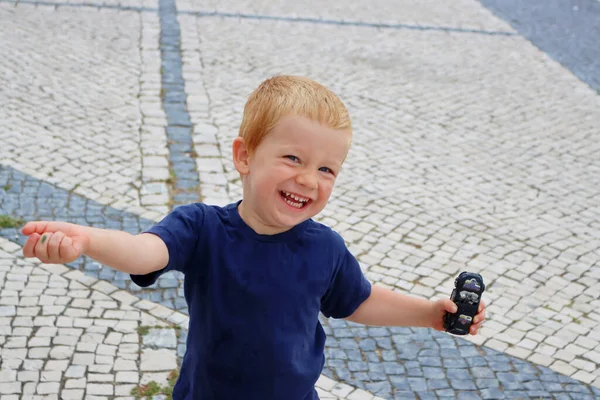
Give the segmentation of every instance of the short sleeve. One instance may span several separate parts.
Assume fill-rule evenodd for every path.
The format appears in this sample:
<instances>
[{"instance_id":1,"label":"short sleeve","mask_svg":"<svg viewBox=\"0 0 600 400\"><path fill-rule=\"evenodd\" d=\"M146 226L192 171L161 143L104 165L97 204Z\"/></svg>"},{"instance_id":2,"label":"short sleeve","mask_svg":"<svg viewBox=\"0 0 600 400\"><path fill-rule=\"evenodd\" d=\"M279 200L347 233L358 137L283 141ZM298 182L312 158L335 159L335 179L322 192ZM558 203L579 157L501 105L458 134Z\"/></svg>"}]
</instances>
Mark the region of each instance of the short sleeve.
<instances>
[{"instance_id":1,"label":"short sleeve","mask_svg":"<svg viewBox=\"0 0 600 400\"><path fill-rule=\"evenodd\" d=\"M360 305L370 296L371 290L371 285L364 275L357 260L351 253L346 246L342 238L336 233L337 238L335 247L338 251L337 264L329 288L321 300L321 311L325 316L339 319L348 317L353 314Z\"/></svg>"},{"instance_id":2,"label":"short sleeve","mask_svg":"<svg viewBox=\"0 0 600 400\"><path fill-rule=\"evenodd\" d=\"M146 287L155 283L159 276L171 270L179 271L185 274L192 258L197 247L201 230L204 220L204 210L199 203L182 206L176 208L162 220L143 233L155 234L163 240L168 250L169 256L169 262L163 269L144 275L130 275L133 282L142 287Z\"/></svg>"}]
</instances>

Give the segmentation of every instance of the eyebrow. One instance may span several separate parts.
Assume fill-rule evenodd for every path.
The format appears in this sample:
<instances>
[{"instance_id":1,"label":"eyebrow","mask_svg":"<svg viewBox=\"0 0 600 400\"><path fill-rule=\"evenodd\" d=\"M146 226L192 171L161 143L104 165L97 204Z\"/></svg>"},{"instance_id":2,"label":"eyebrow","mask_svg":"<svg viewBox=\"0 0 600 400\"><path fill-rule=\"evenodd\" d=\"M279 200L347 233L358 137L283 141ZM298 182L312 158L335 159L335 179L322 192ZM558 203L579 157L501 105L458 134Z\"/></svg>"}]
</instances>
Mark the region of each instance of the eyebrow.
<instances>
[{"instance_id":1,"label":"eyebrow","mask_svg":"<svg viewBox=\"0 0 600 400\"><path fill-rule=\"evenodd\" d=\"M279 151L284 153L291 152L300 152L306 154L307 152L303 145L300 143L289 143L285 144L280 144L279 147L280 147ZM347 157L347 153L346 155L339 163L332 159L326 159L325 164L333 165L337 165L341 167Z\"/></svg>"}]
</instances>

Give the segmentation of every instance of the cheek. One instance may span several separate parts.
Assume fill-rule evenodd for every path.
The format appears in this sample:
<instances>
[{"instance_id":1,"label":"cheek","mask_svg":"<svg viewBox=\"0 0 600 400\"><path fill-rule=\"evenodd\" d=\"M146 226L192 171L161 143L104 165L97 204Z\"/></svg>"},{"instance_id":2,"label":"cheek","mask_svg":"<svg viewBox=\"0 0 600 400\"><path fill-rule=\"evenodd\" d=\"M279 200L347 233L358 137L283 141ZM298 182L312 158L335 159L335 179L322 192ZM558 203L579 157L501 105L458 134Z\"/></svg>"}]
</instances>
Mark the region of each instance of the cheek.
<instances>
[{"instance_id":1,"label":"cheek","mask_svg":"<svg viewBox=\"0 0 600 400\"><path fill-rule=\"evenodd\" d=\"M267 168L269 169L264 169L255 175L255 187L263 189L263 190L272 189L278 185L284 175L283 171L279 168Z\"/></svg>"},{"instance_id":2,"label":"cheek","mask_svg":"<svg viewBox=\"0 0 600 400\"><path fill-rule=\"evenodd\" d=\"M272 167L265 171L263 175L263 180L270 182L272 184L276 185L290 178L293 174L293 168L283 165L278 165Z\"/></svg>"},{"instance_id":3,"label":"cheek","mask_svg":"<svg viewBox=\"0 0 600 400\"><path fill-rule=\"evenodd\" d=\"M322 180L319 184L319 191L322 196L324 195L328 196L330 195L334 185L334 181L330 180Z\"/></svg>"}]
</instances>

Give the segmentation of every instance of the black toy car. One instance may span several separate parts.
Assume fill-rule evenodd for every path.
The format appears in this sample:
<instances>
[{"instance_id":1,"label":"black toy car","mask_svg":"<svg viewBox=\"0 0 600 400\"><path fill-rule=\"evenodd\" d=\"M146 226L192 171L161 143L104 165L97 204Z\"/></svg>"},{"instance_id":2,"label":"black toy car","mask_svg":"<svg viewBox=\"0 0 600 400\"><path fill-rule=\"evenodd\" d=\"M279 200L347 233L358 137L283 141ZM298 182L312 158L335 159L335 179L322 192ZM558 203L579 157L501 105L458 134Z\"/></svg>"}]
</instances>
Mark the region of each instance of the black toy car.
<instances>
[{"instance_id":1,"label":"black toy car","mask_svg":"<svg viewBox=\"0 0 600 400\"><path fill-rule=\"evenodd\" d=\"M458 306L458 310L455 314L447 313L444 318L444 327L447 332L456 335L465 335L469 333L469 329L476 314L477 314L481 297L485 289L485 287L482 276L476 273L465 272L461 272L459 276L455 279L455 285L450 298Z\"/></svg>"}]
</instances>

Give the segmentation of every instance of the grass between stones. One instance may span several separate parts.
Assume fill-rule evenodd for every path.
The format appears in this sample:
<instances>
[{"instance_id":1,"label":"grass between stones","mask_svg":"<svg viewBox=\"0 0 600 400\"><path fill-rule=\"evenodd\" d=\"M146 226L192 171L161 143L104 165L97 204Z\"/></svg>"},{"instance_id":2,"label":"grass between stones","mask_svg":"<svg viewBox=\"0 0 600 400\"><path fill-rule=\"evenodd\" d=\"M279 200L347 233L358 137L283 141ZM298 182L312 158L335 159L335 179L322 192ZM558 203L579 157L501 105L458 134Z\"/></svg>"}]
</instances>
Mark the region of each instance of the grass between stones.
<instances>
[{"instance_id":1,"label":"grass between stones","mask_svg":"<svg viewBox=\"0 0 600 400\"><path fill-rule=\"evenodd\" d=\"M175 384L179 375L179 370L174 370L169 373L168 379L168 384L165 386L160 386L156 381L151 381L144 385L140 385L132 389L131 393L136 399L140 399L146 397L150 398L156 395L164 395L167 400L172 400L172 395Z\"/></svg>"},{"instance_id":2,"label":"grass between stones","mask_svg":"<svg viewBox=\"0 0 600 400\"><path fill-rule=\"evenodd\" d=\"M144 336L144 335L148 334L149 330L152 327L148 326L139 326L137 329L137 331L140 336Z\"/></svg>"},{"instance_id":3,"label":"grass between stones","mask_svg":"<svg viewBox=\"0 0 600 400\"><path fill-rule=\"evenodd\" d=\"M140 336L144 336L148 334L150 329L174 329L177 337L178 336L179 337L182 328L178 325L166 326L157 325L153 326L147 325L142 325L137 328L137 331Z\"/></svg>"},{"instance_id":4,"label":"grass between stones","mask_svg":"<svg viewBox=\"0 0 600 400\"><path fill-rule=\"evenodd\" d=\"M19 218L15 218L8 215L0 215L0 228L16 228L21 226L24 224L24 220L23 220Z\"/></svg>"},{"instance_id":5,"label":"grass between stones","mask_svg":"<svg viewBox=\"0 0 600 400\"><path fill-rule=\"evenodd\" d=\"M166 386L161 386L155 381L151 381L143 385L139 385L131 390L131 395L138 399L147 398L149 399L156 395L164 395L167 400L172 400L172 393L179 374L179 368L170 372L167 379L168 383ZM154 326L142 325L137 328L137 331L140 336L144 336L148 334L151 329L174 329L178 340L181 333L181 327L177 325L167 326Z\"/></svg>"}]
</instances>

